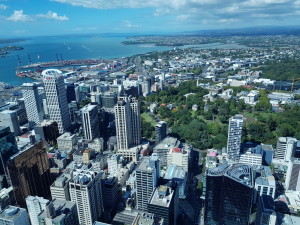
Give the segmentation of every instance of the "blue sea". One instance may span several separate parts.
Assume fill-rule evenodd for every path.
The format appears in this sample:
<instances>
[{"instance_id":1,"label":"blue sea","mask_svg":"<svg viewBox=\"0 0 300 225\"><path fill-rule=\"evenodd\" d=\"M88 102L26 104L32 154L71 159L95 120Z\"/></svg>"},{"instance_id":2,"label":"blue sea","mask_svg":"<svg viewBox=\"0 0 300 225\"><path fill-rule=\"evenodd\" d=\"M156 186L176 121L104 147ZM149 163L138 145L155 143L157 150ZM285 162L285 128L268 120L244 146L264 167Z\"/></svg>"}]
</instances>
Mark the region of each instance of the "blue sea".
<instances>
[{"instance_id":1,"label":"blue sea","mask_svg":"<svg viewBox=\"0 0 300 225\"><path fill-rule=\"evenodd\" d=\"M18 55L20 58L23 65L29 64L29 55L33 63L39 62L56 61L58 56L59 59L63 58L64 60L77 59L100 59L98 58L106 59L123 57L155 51L163 51L172 49L172 47L162 47L147 45L122 45L121 42L127 39L126 37L98 36L55 36L53 37L35 37L21 42L6 44L0 44L0 47L11 45L20 46L24 48L24 50L14 51L2 58L0 58L0 81L14 85L19 85L25 82L34 81L29 78L21 78L16 75L16 68L18 65ZM191 46L203 49L216 48L244 48L245 46L234 45L215 43L216 44L201 45Z\"/></svg>"}]
</instances>

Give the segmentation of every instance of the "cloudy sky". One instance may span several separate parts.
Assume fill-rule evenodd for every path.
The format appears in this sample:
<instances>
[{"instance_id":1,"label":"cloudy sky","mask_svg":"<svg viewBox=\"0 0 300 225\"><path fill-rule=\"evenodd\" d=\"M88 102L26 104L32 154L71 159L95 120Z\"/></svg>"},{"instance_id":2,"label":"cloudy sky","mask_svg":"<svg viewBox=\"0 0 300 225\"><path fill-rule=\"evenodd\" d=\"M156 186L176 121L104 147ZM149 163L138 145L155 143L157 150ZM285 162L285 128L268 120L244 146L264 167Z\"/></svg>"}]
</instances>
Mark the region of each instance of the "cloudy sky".
<instances>
[{"instance_id":1,"label":"cloudy sky","mask_svg":"<svg viewBox=\"0 0 300 225\"><path fill-rule=\"evenodd\" d=\"M300 24L300 0L0 0L0 37L19 36L29 36L83 33L150 33L177 32L209 29L250 27L264 25L276 25L280 26Z\"/></svg>"}]
</instances>

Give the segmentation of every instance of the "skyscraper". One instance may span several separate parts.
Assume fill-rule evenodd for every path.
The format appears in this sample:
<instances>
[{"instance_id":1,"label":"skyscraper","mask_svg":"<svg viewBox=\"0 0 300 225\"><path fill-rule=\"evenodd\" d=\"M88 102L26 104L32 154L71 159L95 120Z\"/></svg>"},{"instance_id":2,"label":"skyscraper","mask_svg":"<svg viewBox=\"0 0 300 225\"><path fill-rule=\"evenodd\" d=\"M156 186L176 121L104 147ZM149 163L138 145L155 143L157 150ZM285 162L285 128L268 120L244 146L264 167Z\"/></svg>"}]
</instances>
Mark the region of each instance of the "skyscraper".
<instances>
[{"instance_id":1,"label":"skyscraper","mask_svg":"<svg viewBox=\"0 0 300 225\"><path fill-rule=\"evenodd\" d=\"M57 144L57 138L59 137L59 133L58 126L57 122L56 122L52 120L45 120L41 122L41 123L34 126L35 135L36 141L39 141L44 140L48 143L54 146L55 145Z\"/></svg>"},{"instance_id":2,"label":"skyscraper","mask_svg":"<svg viewBox=\"0 0 300 225\"><path fill-rule=\"evenodd\" d=\"M140 118L140 108L138 100L136 98L126 97L121 97L114 108L115 114L116 130L117 142L117 146L118 150L127 150L131 146L140 144L141 137Z\"/></svg>"},{"instance_id":3,"label":"skyscraper","mask_svg":"<svg viewBox=\"0 0 300 225\"><path fill-rule=\"evenodd\" d=\"M38 88L38 84L36 83L24 83L22 86L22 90L24 99L25 107L27 115L29 127L31 127L42 122L44 117L42 100L39 94Z\"/></svg>"},{"instance_id":4,"label":"skyscraper","mask_svg":"<svg viewBox=\"0 0 300 225\"><path fill-rule=\"evenodd\" d=\"M255 200L254 192L254 187L253 172L251 166L243 164L235 164L228 166L223 164L221 166L208 170L207 174L206 183L205 212L204 217L205 224L218 225L224 224L225 225L231 225L250 224L250 219L252 207Z\"/></svg>"},{"instance_id":5,"label":"skyscraper","mask_svg":"<svg viewBox=\"0 0 300 225\"><path fill-rule=\"evenodd\" d=\"M50 170L46 150L43 145L43 142L40 142L10 157L7 166L13 188L16 204L22 207L26 207L25 198L30 195L33 196L37 196L46 198L50 197L50 187L51 183Z\"/></svg>"},{"instance_id":6,"label":"skyscraper","mask_svg":"<svg viewBox=\"0 0 300 225\"><path fill-rule=\"evenodd\" d=\"M137 200L137 209L147 211L147 205L150 199L155 187L157 186L157 182L159 178L160 174L160 165L158 156L154 154L153 153L151 157L144 157L141 161L141 162L138 166L136 172L136 186L137 192L136 190L137 196L136 195Z\"/></svg>"},{"instance_id":7,"label":"skyscraper","mask_svg":"<svg viewBox=\"0 0 300 225\"><path fill-rule=\"evenodd\" d=\"M70 127L71 123L70 119L68 106L65 86L64 79L60 70L52 69L47 69L42 72L46 95L48 108L50 119L56 121L58 125L59 131L61 134L63 133Z\"/></svg>"},{"instance_id":8,"label":"skyscraper","mask_svg":"<svg viewBox=\"0 0 300 225\"><path fill-rule=\"evenodd\" d=\"M95 138L100 136L100 124L99 119L97 106L95 105L86 105L88 106L84 106L81 110L82 116L82 120L84 135L85 139L90 141L94 139Z\"/></svg>"},{"instance_id":9,"label":"skyscraper","mask_svg":"<svg viewBox=\"0 0 300 225\"><path fill-rule=\"evenodd\" d=\"M238 161L240 152L241 144L242 133L243 121L243 116L238 114L236 114L236 115L230 118L229 121L228 135L227 146L227 151L228 157L236 162Z\"/></svg>"},{"instance_id":10,"label":"skyscraper","mask_svg":"<svg viewBox=\"0 0 300 225\"><path fill-rule=\"evenodd\" d=\"M8 174L8 173L6 169L7 162L11 156L18 152L18 149L14 134L11 132L9 127L0 127L0 158L1 156L0 165L0 175L6 175L7 178Z\"/></svg>"},{"instance_id":11,"label":"skyscraper","mask_svg":"<svg viewBox=\"0 0 300 225\"><path fill-rule=\"evenodd\" d=\"M79 220L80 225L91 225L100 218L103 212L103 205L101 185L101 178L103 174L94 172L92 169L86 169L82 170L74 171L73 178L69 183L70 196L72 202L76 203Z\"/></svg>"},{"instance_id":12,"label":"skyscraper","mask_svg":"<svg viewBox=\"0 0 300 225\"><path fill-rule=\"evenodd\" d=\"M10 131L14 133L17 136L21 134L21 131L18 116L17 112L13 110L5 110L1 112L0 113L0 126L6 126L10 127Z\"/></svg>"},{"instance_id":13,"label":"skyscraper","mask_svg":"<svg viewBox=\"0 0 300 225\"><path fill-rule=\"evenodd\" d=\"M274 158L277 159L282 159L287 162L289 162L291 157L294 156L297 140L297 139L290 137L279 137L277 141L276 152L275 150Z\"/></svg>"},{"instance_id":14,"label":"skyscraper","mask_svg":"<svg viewBox=\"0 0 300 225\"><path fill-rule=\"evenodd\" d=\"M166 136L167 126L166 122L162 121L160 121L155 127L155 140L157 143L162 141Z\"/></svg>"}]
</instances>

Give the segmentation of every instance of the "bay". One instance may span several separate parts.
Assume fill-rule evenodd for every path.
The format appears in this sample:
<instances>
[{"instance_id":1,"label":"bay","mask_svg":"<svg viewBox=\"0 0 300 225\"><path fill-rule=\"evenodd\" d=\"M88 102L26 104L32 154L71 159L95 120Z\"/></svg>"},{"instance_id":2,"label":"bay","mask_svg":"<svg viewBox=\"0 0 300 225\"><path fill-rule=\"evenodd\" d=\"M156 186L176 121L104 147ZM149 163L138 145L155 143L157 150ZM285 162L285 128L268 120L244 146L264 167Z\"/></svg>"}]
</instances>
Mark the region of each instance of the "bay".
<instances>
[{"instance_id":1,"label":"bay","mask_svg":"<svg viewBox=\"0 0 300 225\"><path fill-rule=\"evenodd\" d=\"M33 63L40 62L56 61L58 56L59 59L63 58L64 60L79 59L100 59L98 58L107 59L124 57L156 51L163 51L173 49L173 47L145 45L122 45L121 42L126 40L126 37L102 36L55 36L51 37L35 37L28 40L11 44L1 44L0 47L10 45L14 45L23 47L23 50L15 51L12 52L5 57L0 58L0 81L13 85L19 85L25 82L32 82L33 80L29 78L23 78L16 76L16 68L18 65L18 55L20 58L23 65L29 64L29 56ZM215 48L244 48L244 46L234 45L229 45L217 43L215 44L202 45L184 46L187 47L194 47L202 49Z\"/></svg>"}]
</instances>

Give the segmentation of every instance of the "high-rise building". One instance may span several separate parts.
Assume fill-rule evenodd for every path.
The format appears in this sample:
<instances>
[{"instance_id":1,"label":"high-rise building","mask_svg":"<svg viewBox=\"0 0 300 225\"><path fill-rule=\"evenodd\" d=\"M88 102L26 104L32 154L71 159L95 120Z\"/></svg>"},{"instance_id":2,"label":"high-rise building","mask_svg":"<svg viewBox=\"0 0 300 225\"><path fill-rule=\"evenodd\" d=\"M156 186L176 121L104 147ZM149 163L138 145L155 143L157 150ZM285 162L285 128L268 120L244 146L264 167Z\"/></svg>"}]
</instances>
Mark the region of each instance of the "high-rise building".
<instances>
[{"instance_id":1,"label":"high-rise building","mask_svg":"<svg viewBox=\"0 0 300 225\"><path fill-rule=\"evenodd\" d=\"M188 171L189 167L189 163L190 153L191 149L187 146L184 147L186 148L174 148L170 149L167 155L167 164L168 166L172 164L175 165L179 166L183 168L187 171Z\"/></svg>"},{"instance_id":2,"label":"high-rise building","mask_svg":"<svg viewBox=\"0 0 300 225\"><path fill-rule=\"evenodd\" d=\"M275 211L275 206L274 201L272 197L267 195L263 195L259 197L257 205L257 209L256 220L255 224L258 225L276 225L277 223L276 224L277 217Z\"/></svg>"},{"instance_id":3,"label":"high-rise building","mask_svg":"<svg viewBox=\"0 0 300 225\"><path fill-rule=\"evenodd\" d=\"M8 206L6 209L0 212L0 224L7 225L30 225L30 223L28 215L26 209L17 207L15 206Z\"/></svg>"},{"instance_id":4,"label":"high-rise building","mask_svg":"<svg viewBox=\"0 0 300 225\"><path fill-rule=\"evenodd\" d=\"M27 115L29 127L33 127L36 124L38 124L42 122L44 117L42 101L41 95L39 94L38 87L39 83L24 83L22 86L22 90L24 99L25 107Z\"/></svg>"},{"instance_id":5,"label":"high-rise building","mask_svg":"<svg viewBox=\"0 0 300 225\"><path fill-rule=\"evenodd\" d=\"M281 159L287 162L289 162L291 157L294 156L295 148L296 142L297 144L297 139L290 137L279 137L277 141L276 152L275 150L274 158L277 159Z\"/></svg>"},{"instance_id":6,"label":"high-rise building","mask_svg":"<svg viewBox=\"0 0 300 225\"><path fill-rule=\"evenodd\" d=\"M238 114L229 119L228 137L227 144L227 152L229 159L231 159L237 162L238 161L241 147L242 130L243 124L243 116Z\"/></svg>"},{"instance_id":7,"label":"high-rise building","mask_svg":"<svg viewBox=\"0 0 300 225\"><path fill-rule=\"evenodd\" d=\"M136 195L137 203L137 209L147 211L147 205L150 199L155 187L157 186L157 183L160 176L160 165L158 156L154 154L153 153L151 157L144 157L141 161L137 168L136 173L136 189L137 197Z\"/></svg>"},{"instance_id":8,"label":"high-rise building","mask_svg":"<svg viewBox=\"0 0 300 225\"><path fill-rule=\"evenodd\" d=\"M100 135L100 124L99 119L97 106L96 105L92 105L88 104L90 105L85 106L81 109L82 117L82 121L84 134L84 138L87 140L91 141L95 138L99 137Z\"/></svg>"},{"instance_id":9,"label":"high-rise building","mask_svg":"<svg viewBox=\"0 0 300 225\"><path fill-rule=\"evenodd\" d=\"M112 92L107 92L103 94L98 95L100 96L99 97L101 107L108 108L113 108L115 105L117 101L117 94ZM98 100L97 102L99 103Z\"/></svg>"},{"instance_id":10,"label":"high-rise building","mask_svg":"<svg viewBox=\"0 0 300 225\"><path fill-rule=\"evenodd\" d=\"M255 179L255 188L259 196L265 195L269 195L270 196L274 199L275 198L276 188L276 184L275 179L269 166L262 166L258 172L260 173L260 176Z\"/></svg>"},{"instance_id":11,"label":"high-rise building","mask_svg":"<svg viewBox=\"0 0 300 225\"><path fill-rule=\"evenodd\" d=\"M117 209L117 204L119 195L119 191L118 182L117 178L113 177L112 178L108 178L104 180L103 181L102 187L103 201L104 211L105 221L107 222L111 222L113 217L116 213Z\"/></svg>"},{"instance_id":12,"label":"high-rise building","mask_svg":"<svg viewBox=\"0 0 300 225\"><path fill-rule=\"evenodd\" d=\"M56 199L52 200L54 201L49 201L46 206L46 209L41 212L38 216L38 218L39 224L68 225L79 225L77 210L76 204L72 202Z\"/></svg>"},{"instance_id":13,"label":"high-rise building","mask_svg":"<svg viewBox=\"0 0 300 225\"><path fill-rule=\"evenodd\" d=\"M0 211L4 210L7 206L12 205L16 204L15 203L13 193L13 189L11 186L7 188L2 188L0 192Z\"/></svg>"},{"instance_id":14,"label":"high-rise building","mask_svg":"<svg viewBox=\"0 0 300 225\"><path fill-rule=\"evenodd\" d=\"M291 158L289 163L286 175L285 184L287 190L300 191L300 159L295 158Z\"/></svg>"},{"instance_id":15,"label":"high-rise building","mask_svg":"<svg viewBox=\"0 0 300 225\"><path fill-rule=\"evenodd\" d=\"M26 203L30 219L32 225L39 225L38 216L42 211L46 209L46 206L49 202L50 201L41 197L35 196L28 196L26 199Z\"/></svg>"},{"instance_id":16,"label":"high-rise building","mask_svg":"<svg viewBox=\"0 0 300 225\"><path fill-rule=\"evenodd\" d=\"M47 103L50 119L56 121L58 125L59 131L61 134L65 132L69 128L71 124L70 119L68 106L65 86L64 79L60 70L54 69L47 69L42 72L44 85L45 86L45 90L47 101Z\"/></svg>"},{"instance_id":17,"label":"high-rise building","mask_svg":"<svg viewBox=\"0 0 300 225\"><path fill-rule=\"evenodd\" d=\"M162 141L166 136L167 126L166 122L162 121L160 121L155 127L155 140L157 143Z\"/></svg>"},{"instance_id":18,"label":"high-rise building","mask_svg":"<svg viewBox=\"0 0 300 225\"><path fill-rule=\"evenodd\" d=\"M21 134L21 131L18 116L17 112L13 110L5 110L1 112L0 113L0 126L6 126L10 127L11 132L12 132L17 136Z\"/></svg>"},{"instance_id":19,"label":"high-rise building","mask_svg":"<svg viewBox=\"0 0 300 225\"><path fill-rule=\"evenodd\" d=\"M141 137L140 118L140 108L138 100L136 98L126 97L121 97L114 108L115 114L116 130L117 142L117 146L118 150L127 150L131 146L140 144Z\"/></svg>"},{"instance_id":20,"label":"high-rise building","mask_svg":"<svg viewBox=\"0 0 300 225\"><path fill-rule=\"evenodd\" d=\"M13 188L16 204L22 207L26 207L25 198L30 195L33 196L37 196L46 198L50 198L50 189L51 181L50 172L50 168L46 151L44 147L43 142L39 142L29 148L19 152L15 155L11 156L7 164L9 174Z\"/></svg>"},{"instance_id":21,"label":"high-rise building","mask_svg":"<svg viewBox=\"0 0 300 225\"><path fill-rule=\"evenodd\" d=\"M79 220L80 225L91 225L101 217L103 212L103 205L101 183L101 178L103 174L94 172L92 169L85 169L83 170L74 171L73 177L74 178L70 180L69 185L71 201L76 203Z\"/></svg>"},{"instance_id":22,"label":"high-rise building","mask_svg":"<svg viewBox=\"0 0 300 225\"><path fill-rule=\"evenodd\" d=\"M52 145L52 146L57 145L57 138L59 137L59 133L58 126L57 122L56 122L52 120L45 120L41 122L41 123L34 126L35 136L36 141L39 141L44 140L48 143Z\"/></svg>"},{"instance_id":23,"label":"high-rise building","mask_svg":"<svg viewBox=\"0 0 300 225\"><path fill-rule=\"evenodd\" d=\"M14 134L11 132L9 127L0 127L0 158L1 156L0 165L0 175L6 175L6 177L8 177L8 173L6 168L7 162L11 156L18 152L18 149Z\"/></svg>"},{"instance_id":24,"label":"high-rise building","mask_svg":"<svg viewBox=\"0 0 300 225\"><path fill-rule=\"evenodd\" d=\"M176 225L177 223L179 204L178 187L176 182L175 182L171 184L173 185L162 185L156 188L155 189L150 199L148 204L147 209L148 212L160 217L163 218L164 224L167 225Z\"/></svg>"},{"instance_id":25,"label":"high-rise building","mask_svg":"<svg viewBox=\"0 0 300 225\"><path fill-rule=\"evenodd\" d=\"M205 212L204 217L205 224L215 224L222 225L220 224L231 225L250 224L251 220L253 202L255 202L253 172L251 166L243 164L234 164L230 166L223 164L221 166L214 168L208 170L206 180Z\"/></svg>"}]
</instances>

